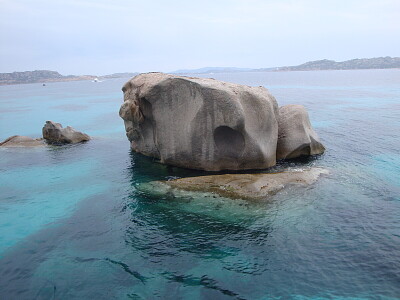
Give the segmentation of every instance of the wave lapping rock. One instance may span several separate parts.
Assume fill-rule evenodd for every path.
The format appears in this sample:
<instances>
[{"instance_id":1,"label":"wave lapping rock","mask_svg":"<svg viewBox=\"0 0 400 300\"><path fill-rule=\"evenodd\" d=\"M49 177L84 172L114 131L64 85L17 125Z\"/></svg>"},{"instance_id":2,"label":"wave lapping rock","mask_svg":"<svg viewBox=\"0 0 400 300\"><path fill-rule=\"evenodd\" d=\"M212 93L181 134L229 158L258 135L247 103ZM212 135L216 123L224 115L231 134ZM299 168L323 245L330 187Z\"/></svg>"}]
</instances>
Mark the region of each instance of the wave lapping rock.
<instances>
[{"instance_id":1,"label":"wave lapping rock","mask_svg":"<svg viewBox=\"0 0 400 300\"><path fill-rule=\"evenodd\" d=\"M50 121L46 121L46 122L42 130L43 138L49 143L59 144L72 143L77 143L87 141L91 139L87 134L77 131L73 128L69 126L63 128L61 124Z\"/></svg>"}]
</instances>

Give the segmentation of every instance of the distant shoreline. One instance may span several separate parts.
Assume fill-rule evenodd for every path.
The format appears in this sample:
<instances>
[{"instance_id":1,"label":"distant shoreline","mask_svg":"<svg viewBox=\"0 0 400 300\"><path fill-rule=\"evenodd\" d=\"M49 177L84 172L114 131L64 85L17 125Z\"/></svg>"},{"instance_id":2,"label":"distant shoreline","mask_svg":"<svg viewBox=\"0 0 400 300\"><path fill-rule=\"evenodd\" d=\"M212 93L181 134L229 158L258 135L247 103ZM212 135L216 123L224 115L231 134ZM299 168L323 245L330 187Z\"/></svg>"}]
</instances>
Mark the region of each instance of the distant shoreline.
<instances>
[{"instance_id":1,"label":"distant shoreline","mask_svg":"<svg viewBox=\"0 0 400 300\"><path fill-rule=\"evenodd\" d=\"M256 69L254 70L235 72L228 72L230 71L222 72L216 72L196 73L174 73L172 74L186 75L190 76L192 75L196 75L217 74L222 74L249 73L274 73L295 72L310 72L331 71L361 71L366 70L364 71L373 70L391 70L400 69L400 67L398 68L379 68L359 69L330 69L310 70L271 70L267 71L267 70L260 71Z\"/></svg>"},{"instance_id":2,"label":"distant shoreline","mask_svg":"<svg viewBox=\"0 0 400 300\"><path fill-rule=\"evenodd\" d=\"M96 81L115 78L133 77L139 73L118 73L107 75L102 76L90 75L83 75L79 76L73 75L69 75L65 76L55 71L43 70L36 70L34 71L17 72L9 73L0 73L0 86L5 85L29 84L36 83L44 84L46 83L59 82L82 81L87 80Z\"/></svg>"},{"instance_id":3,"label":"distant shoreline","mask_svg":"<svg viewBox=\"0 0 400 300\"><path fill-rule=\"evenodd\" d=\"M274 73L297 72L309 72L332 71L357 71L380 70L400 70L400 68L372 68L370 69L334 69L312 70L276 70L264 71L254 70L235 72L225 71L227 72L215 72L193 73L176 73L174 74L184 76L203 75L228 74L245 73ZM101 81L108 79L124 78L128 79L134 77L135 75L131 76L126 76L107 78L100 77L89 78L79 78L85 76L77 76L77 78L71 79L50 80L44 81L27 82L9 83L4 83L0 82L0 86L18 85L29 84L38 84L55 83L64 82L87 81L92 81L97 78Z\"/></svg>"},{"instance_id":4,"label":"distant shoreline","mask_svg":"<svg viewBox=\"0 0 400 300\"><path fill-rule=\"evenodd\" d=\"M230 73L263 72L282 72L305 71L331 71L366 70L400 69L400 57L379 57L377 58L372 58L356 59L340 62L325 59L323 60L312 61L296 66L290 66L267 68L260 68L256 69L248 68L222 67L208 67L197 69L179 70L167 73L184 75ZM116 73L102 76L90 75L85 75L79 76L71 75L65 76L55 71L40 70L32 71L6 73L0 73L0 85L10 85L23 84L61 82L91 80L95 81L116 78L130 78L140 73L132 73L128 72L124 73Z\"/></svg>"},{"instance_id":5,"label":"distant shoreline","mask_svg":"<svg viewBox=\"0 0 400 300\"><path fill-rule=\"evenodd\" d=\"M192 70L182 70L171 72L175 74L201 74L212 73L243 72L270 72L293 71L310 71L333 70L351 70L374 69L400 69L400 57L378 57L376 58L372 58L354 59L341 62L337 62L332 60L326 60L328 59L307 62L296 66L289 66L265 68L243 68L221 67L209 67Z\"/></svg>"}]
</instances>

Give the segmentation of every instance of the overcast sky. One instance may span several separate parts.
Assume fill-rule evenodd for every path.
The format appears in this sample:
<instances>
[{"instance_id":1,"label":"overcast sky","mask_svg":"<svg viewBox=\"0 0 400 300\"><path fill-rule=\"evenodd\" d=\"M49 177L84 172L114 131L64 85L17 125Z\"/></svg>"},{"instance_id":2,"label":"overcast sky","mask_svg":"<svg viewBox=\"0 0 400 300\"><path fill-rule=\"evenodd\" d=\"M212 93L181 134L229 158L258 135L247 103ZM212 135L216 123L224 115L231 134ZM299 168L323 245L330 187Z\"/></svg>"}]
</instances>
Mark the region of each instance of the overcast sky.
<instances>
[{"instance_id":1,"label":"overcast sky","mask_svg":"<svg viewBox=\"0 0 400 300\"><path fill-rule=\"evenodd\" d=\"M177 69L196 68L211 66L228 66L253 68L295 65L308 61L327 58L339 61L355 58L386 56L400 56L400 0L347 0L343 1L315 0L203 0L199 1L183 0L109 0L0 0L0 72L8 72L41 69L56 70L63 74L93 74L100 75L118 72L172 71Z\"/></svg>"}]
</instances>

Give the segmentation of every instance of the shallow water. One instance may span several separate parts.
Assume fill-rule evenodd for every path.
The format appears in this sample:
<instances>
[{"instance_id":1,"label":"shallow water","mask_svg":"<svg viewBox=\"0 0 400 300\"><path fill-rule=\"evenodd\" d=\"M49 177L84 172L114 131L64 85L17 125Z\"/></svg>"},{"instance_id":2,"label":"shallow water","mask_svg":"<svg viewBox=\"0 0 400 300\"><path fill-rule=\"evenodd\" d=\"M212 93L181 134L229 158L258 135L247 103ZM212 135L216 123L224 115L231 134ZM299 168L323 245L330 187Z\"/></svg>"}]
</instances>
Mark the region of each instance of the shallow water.
<instances>
[{"instance_id":1,"label":"shallow water","mask_svg":"<svg viewBox=\"0 0 400 300\"><path fill-rule=\"evenodd\" d=\"M78 82L0 86L0 139L16 134L38 137L45 120L51 120L75 127L94 137L91 142L71 146L36 149L0 149L0 299L288 299L396 299L400 293L400 70L364 70L360 71L337 71L217 74L207 75L222 80L257 86L266 86L281 104L297 103L305 105L309 111L312 123L328 150L324 155L312 160L296 161L277 166L274 170L290 167L321 166L328 168L331 174L308 188L288 188L267 201L256 203L223 199L212 199L194 195L172 199L166 195L155 197L138 189L140 183L166 178L199 175L205 173L164 166L130 151L118 110L122 100L121 86L127 79L108 80L100 83Z\"/></svg>"}]
</instances>

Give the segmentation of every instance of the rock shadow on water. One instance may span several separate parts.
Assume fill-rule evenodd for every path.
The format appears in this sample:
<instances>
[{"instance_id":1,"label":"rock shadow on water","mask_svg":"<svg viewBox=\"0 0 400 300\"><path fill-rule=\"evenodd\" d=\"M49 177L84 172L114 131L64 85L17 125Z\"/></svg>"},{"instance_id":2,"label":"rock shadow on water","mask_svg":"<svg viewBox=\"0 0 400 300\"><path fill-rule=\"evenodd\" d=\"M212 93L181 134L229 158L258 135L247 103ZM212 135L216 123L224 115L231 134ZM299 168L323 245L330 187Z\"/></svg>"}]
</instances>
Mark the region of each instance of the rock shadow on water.
<instances>
[{"instance_id":1,"label":"rock shadow on water","mask_svg":"<svg viewBox=\"0 0 400 300\"><path fill-rule=\"evenodd\" d=\"M265 177L267 181L272 181L279 177L279 181L275 184L297 183L309 185L315 182L321 174L329 174L329 171L321 167L315 166L315 157L302 157L289 160L282 160L275 166L271 168L263 170L224 171L212 172L184 169L161 164L157 164L155 158L150 158L131 151L132 163L132 171L147 174L150 175L144 181L136 182L134 177L131 182L139 188L140 191L158 196L167 196L170 198L176 198L179 193L175 193L175 190L166 188L168 187L175 188L187 191L208 192L216 192L211 188L222 185L226 188L226 193L217 192L217 195L235 199L261 199L263 195L249 195L249 198L244 194L235 194L229 195L229 189L239 190L246 185L240 184L236 186L229 186L230 181L244 181L247 185L256 179ZM297 177L292 179L280 178L283 174L287 177ZM192 188L197 184L202 183L198 188ZM269 194L275 194L274 187ZM143 165L143 173L141 171L141 165ZM153 176L154 173L159 176Z\"/></svg>"},{"instance_id":2,"label":"rock shadow on water","mask_svg":"<svg viewBox=\"0 0 400 300\"><path fill-rule=\"evenodd\" d=\"M177 178L185 178L194 176L209 175L209 172L185 169L154 163L154 159L142 155L132 151L131 154L131 166L128 167L127 173L130 177L130 181L133 188L130 192L129 197L131 200L130 206L136 211L142 210L151 211L150 215L153 220L159 215L163 219L164 214L170 214L171 221L178 216L183 219L188 218L193 221L187 221L191 223L200 221L201 226L207 227L206 219L212 222L221 222L226 225L238 226L244 228L250 225L259 217L264 217L267 212L268 215L268 202L249 201L241 199L233 199L220 196L214 193L179 190L171 191L163 185L154 184L154 180L173 180ZM168 221L168 224L182 224L183 220L176 220L176 222ZM156 224L165 222L154 221Z\"/></svg>"},{"instance_id":3,"label":"rock shadow on water","mask_svg":"<svg viewBox=\"0 0 400 300\"><path fill-rule=\"evenodd\" d=\"M124 222L124 214L112 209L122 199L112 199L112 193L105 193L87 198L79 204L79 207L72 216L49 225L45 228L31 235L5 252L0 255L0 299L74 299L87 297L99 299L110 299L110 294L116 293L115 287L121 287L128 282L130 286L137 284L144 284L147 279L135 265L129 265L123 261L124 251L123 234L129 226L129 222ZM113 218L105 218L104 214L114 212ZM79 284L82 288L76 289ZM102 276L98 276L101 272Z\"/></svg>"},{"instance_id":4,"label":"rock shadow on water","mask_svg":"<svg viewBox=\"0 0 400 300\"><path fill-rule=\"evenodd\" d=\"M250 174L244 171L236 172L212 172L184 169L156 163L154 158L148 158L131 150L131 165L129 169L131 176L130 180L133 187L131 199L139 199L161 208L184 212L188 214L197 214L228 222L249 224L258 218L269 214L268 207L274 200L273 196L284 188L295 186L290 191L296 193L295 188L303 188L314 183L320 175L325 175L329 172L325 169L313 167L314 160L310 158L282 162L273 168L265 170L258 170Z\"/></svg>"}]
</instances>

